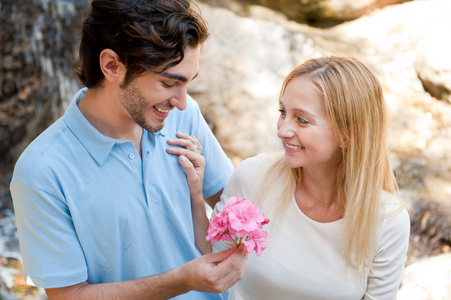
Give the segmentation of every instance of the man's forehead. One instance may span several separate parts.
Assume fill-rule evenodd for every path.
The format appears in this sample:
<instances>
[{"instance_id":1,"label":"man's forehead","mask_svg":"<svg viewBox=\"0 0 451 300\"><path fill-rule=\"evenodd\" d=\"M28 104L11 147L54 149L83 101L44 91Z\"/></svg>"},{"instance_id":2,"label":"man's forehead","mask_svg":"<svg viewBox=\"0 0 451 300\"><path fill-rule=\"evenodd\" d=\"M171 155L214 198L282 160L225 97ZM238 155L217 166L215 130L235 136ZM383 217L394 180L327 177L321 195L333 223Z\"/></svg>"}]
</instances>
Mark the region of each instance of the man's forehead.
<instances>
[{"instance_id":1,"label":"man's forehead","mask_svg":"<svg viewBox=\"0 0 451 300\"><path fill-rule=\"evenodd\" d=\"M176 64L166 68L162 66L156 69L157 74L168 79L176 80L181 82L186 83L192 80L198 76L199 67L199 63L200 47L192 48L189 47L185 49L184 56L182 60Z\"/></svg>"}]
</instances>

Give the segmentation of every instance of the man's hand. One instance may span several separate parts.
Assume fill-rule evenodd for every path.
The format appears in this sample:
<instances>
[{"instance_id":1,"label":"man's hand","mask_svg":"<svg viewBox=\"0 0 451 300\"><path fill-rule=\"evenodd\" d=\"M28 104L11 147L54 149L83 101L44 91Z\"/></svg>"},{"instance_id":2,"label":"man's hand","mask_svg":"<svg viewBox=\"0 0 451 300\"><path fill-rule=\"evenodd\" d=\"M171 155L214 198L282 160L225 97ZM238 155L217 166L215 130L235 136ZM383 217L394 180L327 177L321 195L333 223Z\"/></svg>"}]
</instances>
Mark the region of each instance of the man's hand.
<instances>
[{"instance_id":1,"label":"man's hand","mask_svg":"<svg viewBox=\"0 0 451 300\"><path fill-rule=\"evenodd\" d=\"M186 293L192 290L203 292L219 293L227 290L242 278L247 262L248 255L245 252L243 245L238 248L234 245L229 249L219 252L199 257L177 268L165 273L126 281L95 284L90 284L86 282L66 287L46 289L49 300L124 300L167 299Z\"/></svg>"},{"instance_id":2,"label":"man's hand","mask_svg":"<svg viewBox=\"0 0 451 300\"><path fill-rule=\"evenodd\" d=\"M244 244L237 248L235 245L230 248L223 251L205 255L197 258L178 268L180 273L183 278L186 278L189 289L212 293L222 293L238 282L242 277L247 266L248 254L246 254Z\"/></svg>"}]
</instances>

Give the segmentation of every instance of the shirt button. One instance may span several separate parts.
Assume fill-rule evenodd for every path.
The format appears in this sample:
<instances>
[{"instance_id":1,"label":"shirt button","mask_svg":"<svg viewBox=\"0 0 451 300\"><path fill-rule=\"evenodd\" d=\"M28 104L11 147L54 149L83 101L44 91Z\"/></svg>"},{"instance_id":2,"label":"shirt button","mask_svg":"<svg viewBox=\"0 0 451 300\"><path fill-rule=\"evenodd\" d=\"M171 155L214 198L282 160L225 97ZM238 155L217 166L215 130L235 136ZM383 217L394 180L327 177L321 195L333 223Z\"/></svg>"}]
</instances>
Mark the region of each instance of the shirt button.
<instances>
[{"instance_id":1,"label":"shirt button","mask_svg":"<svg viewBox=\"0 0 451 300\"><path fill-rule=\"evenodd\" d=\"M130 153L129 156L130 159L134 159L135 155L134 153Z\"/></svg>"},{"instance_id":2,"label":"shirt button","mask_svg":"<svg viewBox=\"0 0 451 300\"><path fill-rule=\"evenodd\" d=\"M146 153L147 157L150 153L150 151L147 151Z\"/></svg>"}]
</instances>

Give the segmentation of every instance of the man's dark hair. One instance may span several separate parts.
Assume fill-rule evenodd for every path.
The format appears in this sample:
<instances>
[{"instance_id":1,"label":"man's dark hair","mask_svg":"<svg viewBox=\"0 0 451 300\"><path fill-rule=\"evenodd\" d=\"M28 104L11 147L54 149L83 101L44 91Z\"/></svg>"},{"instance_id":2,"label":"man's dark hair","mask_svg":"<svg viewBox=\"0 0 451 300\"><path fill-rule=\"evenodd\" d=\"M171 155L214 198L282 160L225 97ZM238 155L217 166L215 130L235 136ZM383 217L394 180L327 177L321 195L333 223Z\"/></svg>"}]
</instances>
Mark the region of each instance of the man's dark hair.
<instances>
[{"instance_id":1,"label":"man's dark hair","mask_svg":"<svg viewBox=\"0 0 451 300\"><path fill-rule=\"evenodd\" d=\"M127 84L134 78L147 71L155 72L157 67L163 67L163 71L181 62L184 56L184 52L187 47L196 47L202 44L208 37L208 32L205 22L190 6L190 0L93 0L88 13L83 23L82 34L79 51L81 65L76 72L83 84L89 88L99 87L104 77L99 64L99 57L102 50L111 49L117 53L122 63L126 66L127 70L123 85Z\"/></svg>"}]
</instances>

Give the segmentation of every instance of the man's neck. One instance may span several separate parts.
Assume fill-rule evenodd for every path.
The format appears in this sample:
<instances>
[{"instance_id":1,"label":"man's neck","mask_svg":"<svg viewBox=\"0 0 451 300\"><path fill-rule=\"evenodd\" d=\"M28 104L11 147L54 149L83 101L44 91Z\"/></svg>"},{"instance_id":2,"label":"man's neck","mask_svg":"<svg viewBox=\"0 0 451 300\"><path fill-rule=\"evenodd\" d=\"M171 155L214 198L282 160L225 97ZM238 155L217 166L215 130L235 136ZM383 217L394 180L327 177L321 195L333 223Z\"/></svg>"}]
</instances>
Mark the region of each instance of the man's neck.
<instances>
[{"instance_id":1,"label":"man's neck","mask_svg":"<svg viewBox=\"0 0 451 300\"><path fill-rule=\"evenodd\" d=\"M143 133L143 129L133 121L122 106L118 102L116 94L109 92L110 89L99 87L100 88L88 89L83 97L78 104L79 109L84 116L90 123L94 127L101 133L106 136L116 139L124 139L129 140L133 143L140 154L141 154L141 141Z\"/></svg>"}]
</instances>

